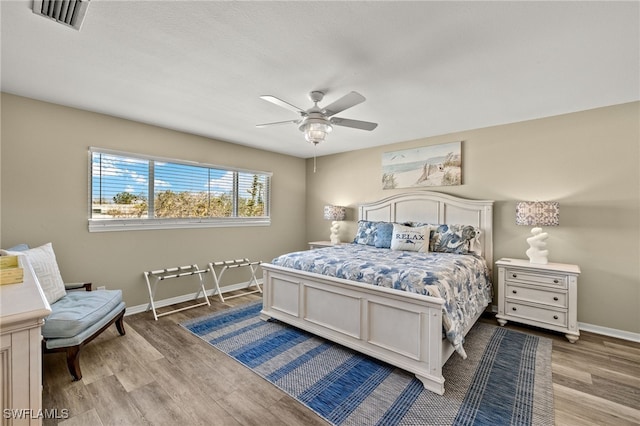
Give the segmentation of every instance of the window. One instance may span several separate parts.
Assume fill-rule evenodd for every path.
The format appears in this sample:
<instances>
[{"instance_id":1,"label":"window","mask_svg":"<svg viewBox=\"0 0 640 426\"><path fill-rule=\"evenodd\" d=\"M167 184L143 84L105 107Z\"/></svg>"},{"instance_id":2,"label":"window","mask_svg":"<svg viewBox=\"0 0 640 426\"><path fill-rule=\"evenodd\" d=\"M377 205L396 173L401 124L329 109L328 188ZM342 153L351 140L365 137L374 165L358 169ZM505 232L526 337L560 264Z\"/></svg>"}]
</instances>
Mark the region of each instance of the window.
<instances>
[{"instance_id":1,"label":"window","mask_svg":"<svg viewBox=\"0 0 640 426\"><path fill-rule=\"evenodd\" d=\"M226 168L200 163L165 159L95 148L90 148L90 201L89 230L93 232L100 231L142 229L158 229L188 227L270 225L269 201L271 173Z\"/></svg>"}]
</instances>

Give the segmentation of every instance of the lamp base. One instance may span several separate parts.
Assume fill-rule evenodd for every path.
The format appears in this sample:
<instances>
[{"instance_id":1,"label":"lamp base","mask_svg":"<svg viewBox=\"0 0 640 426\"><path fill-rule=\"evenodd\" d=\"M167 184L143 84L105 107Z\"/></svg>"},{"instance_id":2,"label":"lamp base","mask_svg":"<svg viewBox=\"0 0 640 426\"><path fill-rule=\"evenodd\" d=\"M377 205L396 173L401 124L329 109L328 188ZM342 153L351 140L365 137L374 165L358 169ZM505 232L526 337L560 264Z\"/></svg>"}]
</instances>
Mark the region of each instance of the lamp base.
<instances>
[{"instance_id":1,"label":"lamp base","mask_svg":"<svg viewBox=\"0 0 640 426\"><path fill-rule=\"evenodd\" d=\"M542 231L542 229L537 227L530 230L533 236L528 238L527 241L530 247L526 252L526 255L530 258L530 263L537 264L548 264L548 250L545 249L546 245L546 241L548 237L548 233Z\"/></svg>"},{"instance_id":2,"label":"lamp base","mask_svg":"<svg viewBox=\"0 0 640 426\"><path fill-rule=\"evenodd\" d=\"M330 240L332 244L339 244L340 242L339 236L338 234L340 226L339 222L333 220L331 228Z\"/></svg>"}]
</instances>

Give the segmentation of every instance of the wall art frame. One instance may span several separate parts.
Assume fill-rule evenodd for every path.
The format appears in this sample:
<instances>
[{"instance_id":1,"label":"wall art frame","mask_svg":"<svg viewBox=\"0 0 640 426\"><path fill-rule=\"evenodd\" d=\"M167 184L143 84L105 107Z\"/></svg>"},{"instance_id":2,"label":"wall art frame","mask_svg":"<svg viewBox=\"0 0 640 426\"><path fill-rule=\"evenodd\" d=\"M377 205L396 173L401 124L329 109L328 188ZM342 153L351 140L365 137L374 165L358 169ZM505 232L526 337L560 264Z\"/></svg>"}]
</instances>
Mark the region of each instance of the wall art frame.
<instances>
[{"instance_id":1,"label":"wall art frame","mask_svg":"<svg viewBox=\"0 0 640 426\"><path fill-rule=\"evenodd\" d=\"M382 185L383 189L410 188L458 185L462 185L462 141L426 146L421 147L382 153Z\"/></svg>"}]
</instances>

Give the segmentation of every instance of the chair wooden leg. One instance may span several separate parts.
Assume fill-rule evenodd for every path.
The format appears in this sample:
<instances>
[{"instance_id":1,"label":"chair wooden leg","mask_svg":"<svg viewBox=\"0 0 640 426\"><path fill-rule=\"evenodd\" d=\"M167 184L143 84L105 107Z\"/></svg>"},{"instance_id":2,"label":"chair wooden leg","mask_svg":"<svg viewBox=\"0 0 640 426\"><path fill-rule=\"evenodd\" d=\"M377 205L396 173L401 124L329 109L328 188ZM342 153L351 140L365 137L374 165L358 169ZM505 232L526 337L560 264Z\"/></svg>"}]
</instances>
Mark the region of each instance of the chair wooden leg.
<instances>
[{"instance_id":1,"label":"chair wooden leg","mask_svg":"<svg viewBox=\"0 0 640 426\"><path fill-rule=\"evenodd\" d=\"M81 345L66 348L67 364L69 371L73 377L73 380L76 381L82 379L82 375L80 367L79 358Z\"/></svg>"},{"instance_id":2,"label":"chair wooden leg","mask_svg":"<svg viewBox=\"0 0 640 426\"><path fill-rule=\"evenodd\" d=\"M124 326L124 321L123 323L124 315L125 311L123 309L123 311L116 320L115 324L118 331L121 336L124 336L126 332Z\"/></svg>"}]
</instances>

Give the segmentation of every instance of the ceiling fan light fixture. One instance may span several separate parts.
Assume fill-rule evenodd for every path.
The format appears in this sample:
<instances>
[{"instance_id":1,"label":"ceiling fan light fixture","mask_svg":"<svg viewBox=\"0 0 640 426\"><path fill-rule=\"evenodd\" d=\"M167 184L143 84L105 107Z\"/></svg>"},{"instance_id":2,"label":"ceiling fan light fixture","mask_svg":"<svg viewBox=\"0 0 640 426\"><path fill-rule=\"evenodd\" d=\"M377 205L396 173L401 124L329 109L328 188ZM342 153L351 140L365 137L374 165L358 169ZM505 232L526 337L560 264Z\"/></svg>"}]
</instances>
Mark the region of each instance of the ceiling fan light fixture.
<instances>
[{"instance_id":1,"label":"ceiling fan light fixture","mask_svg":"<svg viewBox=\"0 0 640 426\"><path fill-rule=\"evenodd\" d=\"M295 112L299 114L300 118L296 120L259 124L256 126L261 128L274 125L278 125L286 123L296 123L300 131L303 132L306 140L315 146L326 139L327 134L331 132L334 126L348 127L356 129L371 131L377 127L377 123L363 121L337 117L334 115L361 103L367 100L360 94L353 91L345 95L324 108L319 108L318 103L324 98L324 93L320 91L312 91L308 96L314 103L313 107L305 110L271 95L263 95L260 98L276 105Z\"/></svg>"},{"instance_id":2,"label":"ceiling fan light fixture","mask_svg":"<svg viewBox=\"0 0 640 426\"><path fill-rule=\"evenodd\" d=\"M323 119L313 118L308 118L302 124L299 129L304 132L305 139L310 143L315 144L322 143L325 139L327 134L331 132L332 128L331 124L327 120Z\"/></svg>"}]
</instances>

